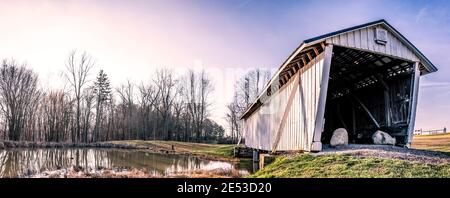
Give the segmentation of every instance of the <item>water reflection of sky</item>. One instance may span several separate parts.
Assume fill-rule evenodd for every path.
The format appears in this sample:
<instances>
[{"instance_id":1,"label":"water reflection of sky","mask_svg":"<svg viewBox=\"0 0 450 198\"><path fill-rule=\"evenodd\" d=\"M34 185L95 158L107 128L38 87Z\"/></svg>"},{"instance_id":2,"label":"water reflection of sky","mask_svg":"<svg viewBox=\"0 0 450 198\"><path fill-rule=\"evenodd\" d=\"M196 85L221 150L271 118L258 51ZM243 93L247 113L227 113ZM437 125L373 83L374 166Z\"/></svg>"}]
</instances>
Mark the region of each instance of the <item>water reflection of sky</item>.
<instances>
[{"instance_id":1,"label":"water reflection of sky","mask_svg":"<svg viewBox=\"0 0 450 198\"><path fill-rule=\"evenodd\" d=\"M216 169L220 169L227 170L236 169L235 165L225 162L205 160L192 156L152 153L137 151L110 149L13 149L11 150L0 150L0 177L18 177L41 172L46 170L67 169L77 166L89 171L105 168L112 169L130 169L132 168L143 169L155 176L163 176L169 174L181 172L188 172L200 170L204 170L208 171ZM246 169L239 168L239 172L244 173L248 173Z\"/></svg>"}]
</instances>

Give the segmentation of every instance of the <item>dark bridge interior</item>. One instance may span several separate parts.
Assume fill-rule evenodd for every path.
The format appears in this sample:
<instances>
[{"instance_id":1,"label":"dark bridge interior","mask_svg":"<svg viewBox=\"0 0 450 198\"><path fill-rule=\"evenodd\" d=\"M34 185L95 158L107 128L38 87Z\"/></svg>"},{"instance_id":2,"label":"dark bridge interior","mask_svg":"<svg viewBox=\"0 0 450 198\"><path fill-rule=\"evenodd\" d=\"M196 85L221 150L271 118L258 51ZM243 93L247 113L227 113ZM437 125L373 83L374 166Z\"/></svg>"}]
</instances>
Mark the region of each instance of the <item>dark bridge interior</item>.
<instances>
[{"instance_id":1,"label":"dark bridge interior","mask_svg":"<svg viewBox=\"0 0 450 198\"><path fill-rule=\"evenodd\" d=\"M334 46L329 80L325 114L325 130L322 136L322 142L328 144L331 138L333 131L338 128L344 128L348 131L349 137L349 143L372 143L371 136L378 129L386 132L397 139L397 145L404 145L406 141L409 118L411 107L411 94L414 74L413 63L403 60L372 53L342 47Z\"/></svg>"}]
</instances>

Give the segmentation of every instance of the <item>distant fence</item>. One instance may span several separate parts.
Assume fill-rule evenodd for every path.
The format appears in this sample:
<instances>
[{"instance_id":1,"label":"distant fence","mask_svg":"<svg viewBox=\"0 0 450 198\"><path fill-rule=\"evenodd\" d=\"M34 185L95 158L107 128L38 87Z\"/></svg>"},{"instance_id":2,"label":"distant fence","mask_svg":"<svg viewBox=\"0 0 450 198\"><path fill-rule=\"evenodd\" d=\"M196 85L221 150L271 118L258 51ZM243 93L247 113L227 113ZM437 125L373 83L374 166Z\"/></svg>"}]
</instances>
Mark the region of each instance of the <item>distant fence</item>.
<instances>
[{"instance_id":1,"label":"distant fence","mask_svg":"<svg viewBox=\"0 0 450 198\"><path fill-rule=\"evenodd\" d=\"M418 129L414 130L414 135L429 135L442 134L447 133L447 130L445 126L443 129L426 130Z\"/></svg>"}]
</instances>

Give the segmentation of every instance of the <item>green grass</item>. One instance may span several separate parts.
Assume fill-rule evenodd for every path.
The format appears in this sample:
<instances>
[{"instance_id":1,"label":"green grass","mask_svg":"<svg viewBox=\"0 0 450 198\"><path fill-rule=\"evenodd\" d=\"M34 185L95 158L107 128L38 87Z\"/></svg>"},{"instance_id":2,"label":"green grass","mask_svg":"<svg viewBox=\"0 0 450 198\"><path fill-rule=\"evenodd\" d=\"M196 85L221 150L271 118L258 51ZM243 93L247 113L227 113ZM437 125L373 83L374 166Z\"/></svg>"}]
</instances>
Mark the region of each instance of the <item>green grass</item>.
<instances>
[{"instance_id":1,"label":"green grass","mask_svg":"<svg viewBox=\"0 0 450 198\"><path fill-rule=\"evenodd\" d=\"M401 160L372 158L358 158L347 155L336 154L319 156L314 156L307 154L303 154L298 156L290 158L284 157L278 157L275 161L264 168L253 174L249 177L266 178L278 177L309 178L389 178L436 177L450 177L450 165L420 164Z\"/></svg>"},{"instance_id":2,"label":"green grass","mask_svg":"<svg viewBox=\"0 0 450 198\"><path fill-rule=\"evenodd\" d=\"M113 141L110 143L116 144L120 144L131 145L140 148L145 148L150 147L159 150L165 150L169 151L172 150L172 144L176 152L182 153L186 153L202 155L213 156L225 158L233 158L233 149L235 145L219 144L215 144L193 143L189 142L167 141L154 141L132 140L125 141Z\"/></svg>"}]
</instances>

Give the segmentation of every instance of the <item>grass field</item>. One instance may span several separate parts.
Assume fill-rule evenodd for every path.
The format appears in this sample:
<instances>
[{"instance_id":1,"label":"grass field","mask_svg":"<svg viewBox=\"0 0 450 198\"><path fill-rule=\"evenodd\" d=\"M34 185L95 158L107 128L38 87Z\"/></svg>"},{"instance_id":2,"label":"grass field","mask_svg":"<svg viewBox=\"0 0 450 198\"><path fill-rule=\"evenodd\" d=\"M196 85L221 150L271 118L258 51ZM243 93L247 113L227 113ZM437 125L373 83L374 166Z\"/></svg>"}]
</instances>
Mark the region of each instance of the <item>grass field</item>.
<instances>
[{"instance_id":1,"label":"grass field","mask_svg":"<svg viewBox=\"0 0 450 198\"><path fill-rule=\"evenodd\" d=\"M223 159L230 160L234 159L233 156L233 149L235 145L219 144L215 144L193 143L189 142L167 141L154 141L132 140L126 141L111 141L110 143L122 145L130 145L137 148L151 148L155 150L168 151L172 151L172 145L176 153L185 154L192 154L199 155L207 157Z\"/></svg>"},{"instance_id":2,"label":"grass field","mask_svg":"<svg viewBox=\"0 0 450 198\"><path fill-rule=\"evenodd\" d=\"M420 177L418 178L450 177L450 164L442 164L420 163L394 159L384 159L372 157L355 157L350 155L336 154L313 156L309 154L300 154L302 155L287 157L279 157L272 163L267 166L263 169L249 176L252 177L266 178L275 177L289 177L312 178L378 178L405 178ZM443 134L439 135L414 136L412 148L425 150L438 151L450 155L450 134Z\"/></svg>"},{"instance_id":3,"label":"grass field","mask_svg":"<svg viewBox=\"0 0 450 198\"><path fill-rule=\"evenodd\" d=\"M450 133L446 134L432 135L426 135L414 136L413 141L412 147L418 149L428 150L437 151L443 152L449 155L450 155Z\"/></svg>"},{"instance_id":4,"label":"grass field","mask_svg":"<svg viewBox=\"0 0 450 198\"><path fill-rule=\"evenodd\" d=\"M417 177L421 178L425 177L430 178L439 177L450 177L450 164L445 164L438 165L436 164L428 164L414 163L402 160L386 159L374 158L370 157L366 158L358 158L347 155L334 154L330 155L314 156L308 154L305 154L294 157L278 157L274 162L249 177L266 178L276 177L301 178L412 178Z\"/></svg>"}]
</instances>

